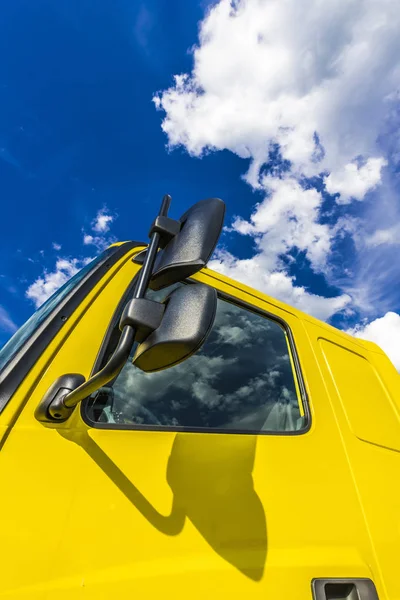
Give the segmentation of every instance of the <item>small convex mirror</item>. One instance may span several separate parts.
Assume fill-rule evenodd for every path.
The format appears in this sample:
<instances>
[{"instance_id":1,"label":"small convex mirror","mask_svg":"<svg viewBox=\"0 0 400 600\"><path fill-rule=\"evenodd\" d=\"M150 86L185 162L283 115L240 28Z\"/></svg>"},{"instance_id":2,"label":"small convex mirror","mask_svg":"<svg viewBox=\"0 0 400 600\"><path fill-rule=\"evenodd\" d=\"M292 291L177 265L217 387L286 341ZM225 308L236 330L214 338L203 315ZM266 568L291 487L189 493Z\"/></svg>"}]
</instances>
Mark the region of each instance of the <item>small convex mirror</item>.
<instances>
[{"instance_id":1,"label":"small convex mirror","mask_svg":"<svg viewBox=\"0 0 400 600\"><path fill-rule=\"evenodd\" d=\"M152 372L162 370L175 365L190 357L203 345L211 330L215 319L217 303L217 294L215 289L202 284L188 284L175 289L165 300L165 310L161 323L137 348L133 358L133 364L145 372Z\"/></svg>"},{"instance_id":2,"label":"small convex mirror","mask_svg":"<svg viewBox=\"0 0 400 600\"><path fill-rule=\"evenodd\" d=\"M225 203L217 197L196 202L179 220L179 231L170 240L157 256L153 273L150 282L151 289L159 290L189 277L203 268L210 258L216 246L223 224L225 212Z\"/></svg>"}]
</instances>

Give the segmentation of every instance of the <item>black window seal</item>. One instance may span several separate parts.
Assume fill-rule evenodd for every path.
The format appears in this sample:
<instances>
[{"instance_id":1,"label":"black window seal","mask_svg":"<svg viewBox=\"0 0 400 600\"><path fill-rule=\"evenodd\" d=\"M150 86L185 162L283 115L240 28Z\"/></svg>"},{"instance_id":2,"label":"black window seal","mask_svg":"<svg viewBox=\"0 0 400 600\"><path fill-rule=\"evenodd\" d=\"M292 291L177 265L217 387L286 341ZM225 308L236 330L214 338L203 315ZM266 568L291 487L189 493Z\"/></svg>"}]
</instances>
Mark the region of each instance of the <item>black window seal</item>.
<instances>
[{"instance_id":1,"label":"black window seal","mask_svg":"<svg viewBox=\"0 0 400 600\"><path fill-rule=\"evenodd\" d=\"M273 321L280 325L286 333L293 362L295 374L299 388L304 414L305 424L300 430L288 431L269 431L234 429L210 428L179 426L169 426L122 424L104 423L92 421L87 414L87 406L89 398L81 403L81 418L89 426L94 429L143 431L199 433L210 434L222 434L229 435L233 434L246 435L281 436L285 437L303 435L310 431L312 422L308 396L292 331L287 322L276 315L219 290L216 287L218 298ZM136 276L129 285L115 311L98 353L92 372L93 375L100 369L107 350L107 345L122 309L135 283ZM189 280L185 283L197 283L193 280Z\"/></svg>"},{"instance_id":2,"label":"black window seal","mask_svg":"<svg viewBox=\"0 0 400 600\"><path fill-rule=\"evenodd\" d=\"M136 284L138 273L137 273L129 284L122 296L114 312L106 331L100 346L92 369L90 375L90 377L94 376L105 364L105 359L113 331L122 313L123 308L128 300L130 295L133 291ZM106 384L111 386L116 378ZM81 404L88 401L85 399Z\"/></svg>"},{"instance_id":3,"label":"black window seal","mask_svg":"<svg viewBox=\"0 0 400 600\"><path fill-rule=\"evenodd\" d=\"M115 250L111 255L105 256L103 261L98 264L90 271L86 275L81 282L68 293L61 303L57 304L38 329L34 331L21 347L16 355L5 367L0 375L0 415L16 391L45 349L58 333L72 314L91 290L117 262L133 248L143 246L143 243L133 241L123 243L119 246L115 246Z\"/></svg>"}]
</instances>

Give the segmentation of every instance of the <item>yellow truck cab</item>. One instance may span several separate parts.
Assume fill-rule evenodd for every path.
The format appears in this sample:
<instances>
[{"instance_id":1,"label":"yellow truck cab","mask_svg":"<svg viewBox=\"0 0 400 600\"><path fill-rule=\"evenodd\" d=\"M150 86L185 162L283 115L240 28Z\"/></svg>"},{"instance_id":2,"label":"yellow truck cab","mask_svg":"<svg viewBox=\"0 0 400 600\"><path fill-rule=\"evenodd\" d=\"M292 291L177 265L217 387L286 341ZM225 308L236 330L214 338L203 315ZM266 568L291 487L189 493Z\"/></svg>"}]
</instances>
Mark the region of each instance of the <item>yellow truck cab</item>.
<instances>
[{"instance_id":1,"label":"yellow truck cab","mask_svg":"<svg viewBox=\"0 0 400 600\"><path fill-rule=\"evenodd\" d=\"M0 598L31 600L165 598L171 599L356 600L395 600L400 598L400 378L391 362L377 345L356 339L285 304L206 268L222 226L224 204L215 199L199 202L178 221L167 218L169 200L167 196L151 229L149 245L127 242L110 247L63 286L28 320L0 352L0 516L1 548Z\"/></svg>"}]
</instances>

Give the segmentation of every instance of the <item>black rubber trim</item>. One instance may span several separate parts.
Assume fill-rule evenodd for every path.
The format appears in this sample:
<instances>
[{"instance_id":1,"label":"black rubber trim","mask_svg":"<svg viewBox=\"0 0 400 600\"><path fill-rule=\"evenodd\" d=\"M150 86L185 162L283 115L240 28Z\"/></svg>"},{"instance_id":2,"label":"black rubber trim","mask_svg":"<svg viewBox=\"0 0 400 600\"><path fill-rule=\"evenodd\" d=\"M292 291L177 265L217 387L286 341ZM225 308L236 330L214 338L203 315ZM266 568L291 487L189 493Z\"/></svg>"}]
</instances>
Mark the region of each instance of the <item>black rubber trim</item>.
<instances>
[{"instance_id":1,"label":"black rubber trim","mask_svg":"<svg viewBox=\"0 0 400 600\"><path fill-rule=\"evenodd\" d=\"M114 265L128 252L136 247L142 246L144 244L132 241L115 247L115 252L107 256L91 271L84 278L54 309L40 326L40 334L37 329L26 341L17 354L5 368L0 376L0 414L45 349L62 328L68 319L95 285L99 282L108 271Z\"/></svg>"},{"instance_id":2,"label":"black rubber trim","mask_svg":"<svg viewBox=\"0 0 400 600\"><path fill-rule=\"evenodd\" d=\"M113 351L112 347L110 348L111 337L115 329L116 324L118 323L125 305L130 298L136 284L139 271L138 272L129 284L114 312L99 349L95 362L91 371L90 376L91 377L97 373L106 363L108 357L107 354L111 355ZM116 340L115 347L117 346L118 340ZM88 400L86 400L81 403L82 405ZM111 386L112 382L107 385ZM118 339L120 335L119 331Z\"/></svg>"},{"instance_id":3,"label":"black rubber trim","mask_svg":"<svg viewBox=\"0 0 400 600\"><path fill-rule=\"evenodd\" d=\"M288 324L283 319L268 311L263 310L251 304L238 299L234 296L220 291L215 287L219 298L276 322L284 329L287 335L303 406L305 423L302 429L294 431L281 432L253 430L192 427L180 426L170 427L166 426L150 425L115 424L94 422L89 419L86 413L86 408L89 398L81 403L81 416L84 422L92 428L116 430L151 431L181 432L194 433L238 434L242 435L293 436L303 435L311 429L311 415L307 393L293 334ZM100 369L107 351L107 345L122 309L135 283L136 276L127 289L114 314L99 351L92 373ZM197 283L193 280L189 280L185 283Z\"/></svg>"}]
</instances>

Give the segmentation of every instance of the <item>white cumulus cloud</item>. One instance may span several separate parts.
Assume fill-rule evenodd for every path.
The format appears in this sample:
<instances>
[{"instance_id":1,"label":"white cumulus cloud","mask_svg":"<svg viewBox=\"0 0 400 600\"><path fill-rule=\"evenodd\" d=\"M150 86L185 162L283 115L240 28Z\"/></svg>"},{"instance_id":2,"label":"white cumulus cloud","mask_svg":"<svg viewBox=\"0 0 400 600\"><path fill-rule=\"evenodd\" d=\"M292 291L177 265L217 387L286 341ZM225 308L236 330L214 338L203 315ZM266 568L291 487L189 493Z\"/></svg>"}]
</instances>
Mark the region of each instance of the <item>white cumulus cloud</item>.
<instances>
[{"instance_id":1,"label":"white cumulus cloud","mask_svg":"<svg viewBox=\"0 0 400 600\"><path fill-rule=\"evenodd\" d=\"M245 283L277 299L290 304L323 320L327 319L337 312L341 311L350 303L351 299L349 295L345 294L331 298L309 293L304 287L295 285L295 279L282 271L271 272L265 259L265 255L261 252L249 259L239 259L225 251L220 251L209 264L210 268L214 269L232 278Z\"/></svg>"},{"instance_id":2,"label":"white cumulus cloud","mask_svg":"<svg viewBox=\"0 0 400 600\"><path fill-rule=\"evenodd\" d=\"M83 245L92 245L96 247L99 252L103 251L109 246L117 240L112 236L107 236L105 237L101 235L97 235L93 236L94 235L84 233L83 240Z\"/></svg>"},{"instance_id":3,"label":"white cumulus cloud","mask_svg":"<svg viewBox=\"0 0 400 600\"><path fill-rule=\"evenodd\" d=\"M398 61L400 50L400 13L396 0L350 0L346 2L309 0L221 0L209 10L200 26L198 43L193 50L192 72L175 75L173 86L156 94L153 99L157 108L165 113L161 127L167 136L169 147L183 146L193 156L200 157L212 151L229 150L250 163L244 179L264 198L255 206L248 222L238 216L231 227L237 233L254 236L255 254L251 259L241 260L227 252L219 254L214 266L226 273L326 319L352 301L348 293L327 299L296 285L296 280L289 275L280 257L294 248L304 251L314 271L324 273L329 280L329 263L334 240L339 236L352 236L357 247L365 241L359 221L350 216L328 221L322 213L323 198L321 192L308 182L311 177L318 177L330 194L337 194L335 203L343 205L362 200L381 183L383 171L388 162L378 139L394 112L400 86L400 69ZM268 165L272 150L277 148L286 166L285 172Z\"/></svg>"},{"instance_id":4,"label":"white cumulus cloud","mask_svg":"<svg viewBox=\"0 0 400 600\"><path fill-rule=\"evenodd\" d=\"M93 236L89 234L84 234L83 241L84 245L90 245L94 243L94 236Z\"/></svg>"},{"instance_id":5,"label":"white cumulus cloud","mask_svg":"<svg viewBox=\"0 0 400 600\"><path fill-rule=\"evenodd\" d=\"M314 188L304 189L297 180L292 177L285 178L265 177L261 180L263 185L268 191L268 195L256 207L248 222L240 218L234 220L232 228L239 233L246 235L253 235L256 239L257 248L263 253L263 266L270 271L275 270L279 265L279 257L295 246L305 252L315 270L319 270L324 268L330 249L333 232L330 227L319 223L320 209L322 202L322 195Z\"/></svg>"},{"instance_id":6,"label":"white cumulus cloud","mask_svg":"<svg viewBox=\"0 0 400 600\"><path fill-rule=\"evenodd\" d=\"M400 371L400 315L394 312L389 311L384 316L364 325L358 325L354 328L348 331L351 335L374 342L384 350L395 366L398 371Z\"/></svg>"},{"instance_id":7,"label":"white cumulus cloud","mask_svg":"<svg viewBox=\"0 0 400 600\"><path fill-rule=\"evenodd\" d=\"M105 207L98 211L96 216L91 225L91 229L94 235L83 232L83 244L96 246L97 250L102 251L116 241L114 237L110 235L107 235L110 230L110 225L115 221L115 216L110 214L107 208Z\"/></svg>"},{"instance_id":8,"label":"white cumulus cloud","mask_svg":"<svg viewBox=\"0 0 400 600\"><path fill-rule=\"evenodd\" d=\"M192 73L175 76L175 86L155 96L155 104L167 113L162 125L171 146L183 144L192 155L201 155L206 149L228 149L245 158L251 158L257 167L268 161L270 142L279 143L283 157L291 161L295 170L310 174L344 167L361 154L369 158L376 150L376 139L389 109L387 98L399 85L400 13L396 0L350 0L346 2L307 0L300 3L296 0L221 0L209 13L201 25L198 45L194 51L194 65ZM257 183L258 167L251 173L251 183Z\"/></svg>"},{"instance_id":9,"label":"white cumulus cloud","mask_svg":"<svg viewBox=\"0 0 400 600\"><path fill-rule=\"evenodd\" d=\"M92 231L99 233L104 233L109 231L110 227L114 220L114 216L108 213L107 209L103 208L97 213L96 217L92 223Z\"/></svg>"},{"instance_id":10,"label":"white cumulus cloud","mask_svg":"<svg viewBox=\"0 0 400 600\"><path fill-rule=\"evenodd\" d=\"M28 287L25 294L27 298L31 300L37 308L40 306L74 275L89 262L93 259L92 257L80 258L66 258L60 257L57 260L53 270L45 269L42 274ZM116 241L115 238L109 234L110 226L113 222L116 216L110 214L106 206L97 212L95 219L91 222L91 229L93 234L83 233L83 246L94 246L100 252ZM61 250L61 245L53 241L52 248L57 251Z\"/></svg>"},{"instance_id":11,"label":"white cumulus cloud","mask_svg":"<svg viewBox=\"0 0 400 600\"><path fill-rule=\"evenodd\" d=\"M382 158L371 158L362 166L358 166L355 162L347 164L342 170L332 173L325 178L326 189L331 194L339 193L340 197L336 200L340 204L348 204L352 199L363 200L367 192L375 188L381 181L381 169L387 165L387 161Z\"/></svg>"},{"instance_id":12,"label":"white cumulus cloud","mask_svg":"<svg viewBox=\"0 0 400 600\"><path fill-rule=\"evenodd\" d=\"M56 291L84 266L82 261L75 258L71 259L62 258L57 260L54 271L44 271L43 275L37 278L28 288L26 292L26 297L33 301L37 309L41 305Z\"/></svg>"}]
</instances>

